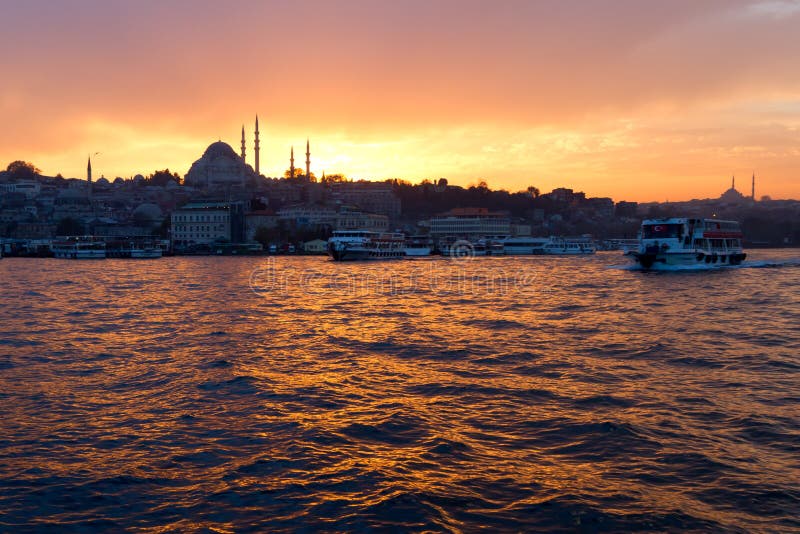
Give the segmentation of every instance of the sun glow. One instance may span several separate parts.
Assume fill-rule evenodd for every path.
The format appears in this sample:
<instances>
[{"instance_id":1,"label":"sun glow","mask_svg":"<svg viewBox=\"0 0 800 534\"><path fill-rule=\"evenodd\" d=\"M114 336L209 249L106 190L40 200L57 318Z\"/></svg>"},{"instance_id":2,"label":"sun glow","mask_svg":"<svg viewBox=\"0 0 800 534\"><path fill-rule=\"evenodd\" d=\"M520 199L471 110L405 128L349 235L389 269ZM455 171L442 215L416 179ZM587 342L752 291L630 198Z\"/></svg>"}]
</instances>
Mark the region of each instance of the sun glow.
<instances>
[{"instance_id":1,"label":"sun glow","mask_svg":"<svg viewBox=\"0 0 800 534\"><path fill-rule=\"evenodd\" d=\"M221 139L237 149L244 124L251 158L254 115L261 117L261 172L268 176L283 176L293 145L303 167L305 138L311 139L312 171L373 180L400 178L412 181L443 178L464 186L484 179L491 187L518 190L534 185L543 191L563 186L618 200L672 200L718 196L730 175L758 174L760 189L774 198L797 196L800 161L800 75L794 65L798 50L795 32L800 12L792 2L740 2L654 7L631 5L617 12L566 2L556 8L521 1L511 9L488 9L481 3L443 2L432 5L412 2L404 6L313 3L315 7L256 2L234 12L209 4L187 10L144 2L134 10L90 1L84 9L43 11L27 4L14 5L4 13L9 31L0 36L0 46L18 51L6 60L9 76L0 91L0 166L17 159L29 160L48 174L83 178L86 155L98 152L96 173L113 179L166 168L184 174L210 143ZM27 21L35 19L41 32L35 41L25 30ZM298 40L295 28L285 20L303 20L303 39Z\"/></svg>"}]
</instances>

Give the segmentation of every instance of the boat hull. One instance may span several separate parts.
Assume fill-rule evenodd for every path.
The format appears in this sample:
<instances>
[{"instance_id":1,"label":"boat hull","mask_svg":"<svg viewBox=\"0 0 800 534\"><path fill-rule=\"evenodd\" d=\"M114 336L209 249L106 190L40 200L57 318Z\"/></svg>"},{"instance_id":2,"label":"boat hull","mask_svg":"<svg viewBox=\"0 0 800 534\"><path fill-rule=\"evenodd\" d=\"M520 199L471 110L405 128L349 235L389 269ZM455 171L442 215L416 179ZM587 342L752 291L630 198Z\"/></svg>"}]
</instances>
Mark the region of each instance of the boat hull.
<instances>
[{"instance_id":1,"label":"boat hull","mask_svg":"<svg viewBox=\"0 0 800 534\"><path fill-rule=\"evenodd\" d=\"M566 249L558 248L554 249L553 248L549 249L545 249L543 254L548 255L588 255L595 254L596 250L592 248L578 249Z\"/></svg>"},{"instance_id":2,"label":"boat hull","mask_svg":"<svg viewBox=\"0 0 800 534\"><path fill-rule=\"evenodd\" d=\"M161 258L163 254L162 249L134 249L130 251L130 258L135 259L154 259Z\"/></svg>"},{"instance_id":3,"label":"boat hull","mask_svg":"<svg viewBox=\"0 0 800 534\"><path fill-rule=\"evenodd\" d=\"M67 259L106 259L106 254L105 250L78 250L76 251L54 251L54 258Z\"/></svg>"},{"instance_id":4,"label":"boat hull","mask_svg":"<svg viewBox=\"0 0 800 534\"><path fill-rule=\"evenodd\" d=\"M505 246L503 252L504 255L514 256L519 255L541 255L545 254L543 247L535 247L515 246L511 247L509 246Z\"/></svg>"},{"instance_id":5,"label":"boat hull","mask_svg":"<svg viewBox=\"0 0 800 534\"><path fill-rule=\"evenodd\" d=\"M405 247L405 255L411 257L416 257L431 256L431 247Z\"/></svg>"},{"instance_id":6,"label":"boat hull","mask_svg":"<svg viewBox=\"0 0 800 534\"><path fill-rule=\"evenodd\" d=\"M381 260L402 259L405 255L405 250L394 250L390 251L352 248L343 248L329 247L328 252L329 257L335 261L358 261Z\"/></svg>"},{"instance_id":7,"label":"boat hull","mask_svg":"<svg viewBox=\"0 0 800 534\"><path fill-rule=\"evenodd\" d=\"M629 253L635 263L644 269L649 270L703 269L711 269L739 265L746 259L746 254L741 252L735 252L727 254L717 253L708 253L701 251L670 253L658 252L633 252Z\"/></svg>"}]
</instances>

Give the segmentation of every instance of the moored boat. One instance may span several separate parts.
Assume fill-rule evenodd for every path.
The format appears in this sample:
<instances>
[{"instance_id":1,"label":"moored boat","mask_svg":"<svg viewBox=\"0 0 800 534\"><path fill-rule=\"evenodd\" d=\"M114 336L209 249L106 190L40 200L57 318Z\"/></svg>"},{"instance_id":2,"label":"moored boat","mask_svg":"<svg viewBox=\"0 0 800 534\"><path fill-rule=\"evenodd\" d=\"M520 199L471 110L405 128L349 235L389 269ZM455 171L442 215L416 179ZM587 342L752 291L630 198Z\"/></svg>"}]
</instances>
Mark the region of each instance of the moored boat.
<instances>
[{"instance_id":1,"label":"moored boat","mask_svg":"<svg viewBox=\"0 0 800 534\"><path fill-rule=\"evenodd\" d=\"M596 251L596 247L589 239L583 238L578 239L557 237L551 237L549 241L543 248L544 254L551 255L583 255L594 254Z\"/></svg>"},{"instance_id":2,"label":"moored boat","mask_svg":"<svg viewBox=\"0 0 800 534\"><path fill-rule=\"evenodd\" d=\"M51 250L56 258L69 259L106 259L106 243L102 239L91 236L71 236L52 241Z\"/></svg>"},{"instance_id":3,"label":"moored boat","mask_svg":"<svg viewBox=\"0 0 800 534\"><path fill-rule=\"evenodd\" d=\"M708 269L741 264L747 258L742 247L743 234L738 222L713 219L681 218L665 218L661 219L647 219L642 222L638 249L625 253L644 269L655 270L665 270L685 268Z\"/></svg>"},{"instance_id":4,"label":"moored boat","mask_svg":"<svg viewBox=\"0 0 800 534\"><path fill-rule=\"evenodd\" d=\"M397 259L405 257L405 235L398 233L381 233L364 230L351 230L347 231L334 231L328 242L328 254L334 261L374 260Z\"/></svg>"},{"instance_id":5,"label":"moored boat","mask_svg":"<svg viewBox=\"0 0 800 534\"><path fill-rule=\"evenodd\" d=\"M163 252L161 248L156 246L143 246L131 248L130 253L130 257L133 259L155 259L163 257Z\"/></svg>"},{"instance_id":6,"label":"moored boat","mask_svg":"<svg viewBox=\"0 0 800 534\"><path fill-rule=\"evenodd\" d=\"M537 255L544 254L544 247L550 242L550 238L536 237L509 237L502 242L504 255Z\"/></svg>"},{"instance_id":7,"label":"moored boat","mask_svg":"<svg viewBox=\"0 0 800 534\"><path fill-rule=\"evenodd\" d=\"M146 238L137 237L133 238L123 238L109 239L106 243L106 258L152 259L161 258L163 254L163 250L155 240Z\"/></svg>"},{"instance_id":8,"label":"moored boat","mask_svg":"<svg viewBox=\"0 0 800 534\"><path fill-rule=\"evenodd\" d=\"M412 236L406 240L404 250L406 256L413 257L419 257L431 255L433 248L433 240L426 236Z\"/></svg>"}]
</instances>

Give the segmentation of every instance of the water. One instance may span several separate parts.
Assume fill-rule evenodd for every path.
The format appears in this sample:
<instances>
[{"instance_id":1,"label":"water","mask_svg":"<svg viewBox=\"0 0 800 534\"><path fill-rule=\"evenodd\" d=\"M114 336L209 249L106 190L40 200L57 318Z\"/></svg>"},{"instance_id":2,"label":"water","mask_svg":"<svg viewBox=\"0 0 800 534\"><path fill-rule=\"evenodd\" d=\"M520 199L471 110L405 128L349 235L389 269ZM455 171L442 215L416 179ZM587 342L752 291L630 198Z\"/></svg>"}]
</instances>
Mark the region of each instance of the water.
<instances>
[{"instance_id":1,"label":"water","mask_svg":"<svg viewBox=\"0 0 800 534\"><path fill-rule=\"evenodd\" d=\"M7 258L0 265L0 531L371 531L599 531L719 530L781 532L800 530L800 251L751 251L749 265L705 273L642 273L614 266L623 263L618 252L583 258L477 258L473 260L428 259L366 264L337 264L322 258L166 258L154 261L109 260L98 262Z\"/></svg>"}]
</instances>

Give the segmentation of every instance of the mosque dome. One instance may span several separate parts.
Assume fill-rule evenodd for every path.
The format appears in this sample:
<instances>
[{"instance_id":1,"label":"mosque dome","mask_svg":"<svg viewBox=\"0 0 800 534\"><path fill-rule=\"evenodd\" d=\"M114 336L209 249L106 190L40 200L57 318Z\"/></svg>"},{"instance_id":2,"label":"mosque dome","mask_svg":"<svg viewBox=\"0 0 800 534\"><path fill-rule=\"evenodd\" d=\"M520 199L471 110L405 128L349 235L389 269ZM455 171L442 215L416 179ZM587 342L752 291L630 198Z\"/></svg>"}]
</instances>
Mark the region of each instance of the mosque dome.
<instances>
[{"instance_id":1,"label":"mosque dome","mask_svg":"<svg viewBox=\"0 0 800 534\"><path fill-rule=\"evenodd\" d=\"M133 218L138 221L149 222L153 223L156 222L160 222L163 218L163 213L160 207L152 203L143 203L134 210L132 214Z\"/></svg>"},{"instance_id":2,"label":"mosque dome","mask_svg":"<svg viewBox=\"0 0 800 534\"><path fill-rule=\"evenodd\" d=\"M211 144L205 151L202 158L213 159L220 157L227 158L232 158L234 159L239 157L230 145L222 141L218 141Z\"/></svg>"},{"instance_id":3,"label":"mosque dome","mask_svg":"<svg viewBox=\"0 0 800 534\"><path fill-rule=\"evenodd\" d=\"M719 201L729 204L739 204L746 200L745 196L733 187L732 187L726 191L719 197Z\"/></svg>"},{"instance_id":4,"label":"mosque dome","mask_svg":"<svg viewBox=\"0 0 800 534\"><path fill-rule=\"evenodd\" d=\"M184 183L189 186L212 188L234 185L242 186L256 178L256 174L250 165L246 164L242 157L236 153L230 145L220 140L209 145L200 159L194 162L185 177Z\"/></svg>"}]
</instances>

